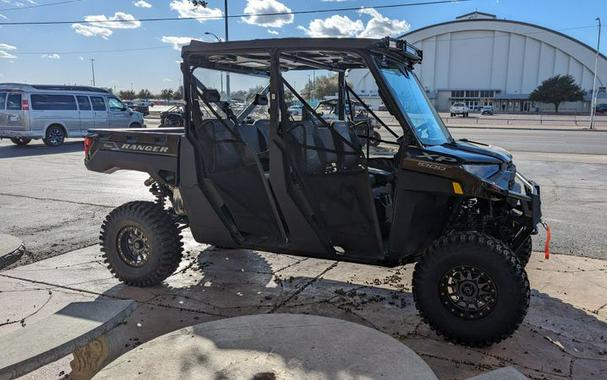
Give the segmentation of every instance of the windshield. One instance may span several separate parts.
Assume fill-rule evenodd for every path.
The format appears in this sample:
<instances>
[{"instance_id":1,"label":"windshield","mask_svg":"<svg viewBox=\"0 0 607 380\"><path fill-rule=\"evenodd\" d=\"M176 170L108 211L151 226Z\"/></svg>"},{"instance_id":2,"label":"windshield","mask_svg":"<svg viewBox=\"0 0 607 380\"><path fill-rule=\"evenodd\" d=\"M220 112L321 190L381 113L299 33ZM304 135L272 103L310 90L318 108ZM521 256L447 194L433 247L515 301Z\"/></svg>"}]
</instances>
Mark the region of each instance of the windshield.
<instances>
[{"instance_id":1,"label":"windshield","mask_svg":"<svg viewBox=\"0 0 607 380\"><path fill-rule=\"evenodd\" d=\"M439 116L433 108L416 78L410 71L400 67L396 64L380 64L380 70L387 85L392 92L398 105L420 141L425 145L440 145L452 141L452 138Z\"/></svg>"}]
</instances>

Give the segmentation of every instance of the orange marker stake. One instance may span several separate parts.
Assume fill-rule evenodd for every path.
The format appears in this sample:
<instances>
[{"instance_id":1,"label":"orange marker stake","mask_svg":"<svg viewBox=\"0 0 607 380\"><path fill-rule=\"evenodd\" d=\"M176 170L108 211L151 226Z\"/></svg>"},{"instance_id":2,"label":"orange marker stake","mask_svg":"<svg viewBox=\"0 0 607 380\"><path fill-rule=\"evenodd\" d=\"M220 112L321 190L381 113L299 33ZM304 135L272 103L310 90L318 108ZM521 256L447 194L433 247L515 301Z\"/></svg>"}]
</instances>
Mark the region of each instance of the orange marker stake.
<instances>
[{"instance_id":1,"label":"orange marker stake","mask_svg":"<svg viewBox=\"0 0 607 380\"><path fill-rule=\"evenodd\" d=\"M551 235L551 231L550 226L546 223L542 222L542 224L546 230L546 239L545 243L544 256L546 260L548 260L550 256L550 247Z\"/></svg>"}]
</instances>

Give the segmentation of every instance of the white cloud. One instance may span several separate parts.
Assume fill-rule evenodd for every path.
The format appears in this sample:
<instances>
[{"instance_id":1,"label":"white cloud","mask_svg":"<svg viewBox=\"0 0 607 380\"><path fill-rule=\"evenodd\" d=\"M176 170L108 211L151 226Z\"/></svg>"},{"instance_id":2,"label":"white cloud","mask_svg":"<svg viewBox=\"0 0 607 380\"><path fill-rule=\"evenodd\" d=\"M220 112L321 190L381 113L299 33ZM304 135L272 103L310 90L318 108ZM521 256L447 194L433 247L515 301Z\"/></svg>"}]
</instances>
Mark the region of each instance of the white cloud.
<instances>
[{"instance_id":1,"label":"white cloud","mask_svg":"<svg viewBox=\"0 0 607 380\"><path fill-rule=\"evenodd\" d=\"M281 28L286 25L294 22L294 15L292 14L272 15L264 16L257 16L254 14L290 12L292 10L282 3L276 0L247 0L247 4L243 12L251 16L242 17L243 21L249 24L272 28Z\"/></svg>"},{"instance_id":2,"label":"white cloud","mask_svg":"<svg viewBox=\"0 0 607 380\"><path fill-rule=\"evenodd\" d=\"M279 33L278 31L271 29L267 29L267 32L270 34L274 35L278 35Z\"/></svg>"},{"instance_id":3,"label":"white cloud","mask_svg":"<svg viewBox=\"0 0 607 380\"><path fill-rule=\"evenodd\" d=\"M80 34L86 37L100 37L107 40L113 33L113 29L135 29L141 27L141 22L135 19L133 15L122 12L115 12L114 16L108 17L104 15L90 15L85 17L86 24L78 23L72 24L72 27L76 33Z\"/></svg>"},{"instance_id":4,"label":"white cloud","mask_svg":"<svg viewBox=\"0 0 607 380\"><path fill-rule=\"evenodd\" d=\"M163 78L164 79L161 81L166 82L168 83L169 82L173 82L173 80L169 78Z\"/></svg>"},{"instance_id":5,"label":"white cloud","mask_svg":"<svg viewBox=\"0 0 607 380\"><path fill-rule=\"evenodd\" d=\"M334 15L324 19L315 19L310 22L308 28L302 26L298 26L298 29L303 30L309 37L355 37L364 30L364 23L360 20L355 21L346 16Z\"/></svg>"},{"instance_id":6,"label":"white cloud","mask_svg":"<svg viewBox=\"0 0 607 380\"><path fill-rule=\"evenodd\" d=\"M57 60L61 59L61 56L59 54L53 53L51 54L45 54L41 55L41 57L46 59Z\"/></svg>"},{"instance_id":7,"label":"white cloud","mask_svg":"<svg viewBox=\"0 0 607 380\"><path fill-rule=\"evenodd\" d=\"M16 56L8 52L18 49L15 46L4 43L0 43L0 59L12 59L17 58Z\"/></svg>"},{"instance_id":8,"label":"white cloud","mask_svg":"<svg viewBox=\"0 0 607 380\"><path fill-rule=\"evenodd\" d=\"M396 36L404 33L410 29L410 24L405 21L406 20L391 19L382 15L374 8L362 8L358 13L366 15L371 16L371 17L366 26L364 31L358 35L358 37L365 38L381 38L387 36Z\"/></svg>"},{"instance_id":9,"label":"white cloud","mask_svg":"<svg viewBox=\"0 0 607 380\"><path fill-rule=\"evenodd\" d=\"M346 16L334 15L324 19L315 19L310 22L307 28L303 26L298 26L298 29L303 30L309 37L348 37L371 38L381 38L387 36L393 36L405 33L410 29L410 24L404 20L392 19L384 16L373 8L362 8L358 11L359 15L369 16L372 18L365 24L362 19L353 20Z\"/></svg>"},{"instance_id":10,"label":"white cloud","mask_svg":"<svg viewBox=\"0 0 607 380\"><path fill-rule=\"evenodd\" d=\"M172 0L170 4L170 9L177 11L180 18L200 18L196 21L204 22L212 18L219 18L223 17L223 13L221 9L217 8L212 8L199 6L195 6L190 0Z\"/></svg>"},{"instance_id":11,"label":"white cloud","mask_svg":"<svg viewBox=\"0 0 607 380\"><path fill-rule=\"evenodd\" d=\"M5 16L6 15L0 14L0 18L7 20L9 18Z\"/></svg>"},{"instance_id":12,"label":"white cloud","mask_svg":"<svg viewBox=\"0 0 607 380\"><path fill-rule=\"evenodd\" d=\"M79 60L84 61L84 57L83 56L79 56Z\"/></svg>"},{"instance_id":13,"label":"white cloud","mask_svg":"<svg viewBox=\"0 0 607 380\"><path fill-rule=\"evenodd\" d=\"M192 39L193 40L197 39L193 37L181 36L162 36L161 41L164 43L172 44L174 49L177 50L181 50L181 47L190 43Z\"/></svg>"},{"instance_id":14,"label":"white cloud","mask_svg":"<svg viewBox=\"0 0 607 380\"><path fill-rule=\"evenodd\" d=\"M139 0L137 1L133 1L133 5L136 7L143 8L151 8L152 6L151 4L143 0Z\"/></svg>"}]
</instances>

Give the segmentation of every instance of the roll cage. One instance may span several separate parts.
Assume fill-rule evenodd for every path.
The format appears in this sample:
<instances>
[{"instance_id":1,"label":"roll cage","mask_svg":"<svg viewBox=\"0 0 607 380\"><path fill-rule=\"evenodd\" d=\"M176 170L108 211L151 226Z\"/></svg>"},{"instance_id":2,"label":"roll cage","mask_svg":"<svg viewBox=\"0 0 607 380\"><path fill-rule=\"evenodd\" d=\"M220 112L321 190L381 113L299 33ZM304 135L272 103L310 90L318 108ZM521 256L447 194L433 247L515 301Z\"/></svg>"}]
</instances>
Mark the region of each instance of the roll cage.
<instances>
[{"instance_id":1,"label":"roll cage","mask_svg":"<svg viewBox=\"0 0 607 380\"><path fill-rule=\"evenodd\" d=\"M282 76L284 72L296 70L326 70L338 73L338 85L337 112L339 120L355 120L354 110L360 104L373 119L395 138L406 137L408 144L422 146L410 127L410 123L402 113L394 100L387 96L390 92L378 72L378 68L374 57L380 57L401 63L411 70L413 65L422 61L423 52L405 41L387 38L381 39L329 39L286 38L279 39L209 43L193 41L182 49L182 69L186 91L186 102L189 106L197 94L201 96L205 88L194 75L194 69L201 68L269 78L275 85L274 92L269 86L264 92L270 92L270 114L276 113L283 119L289 115L282 88L286 86L301 103L304 109L322 123L322 118L315 111ZM402 136L397 133L380 119L377 115L353 90L345 80L345 72L351 69L369 69L376 79L382 101L397 119L403 130ZM253 101L237 116L240 121L244 120L254 106ZM392 141L381 141L388 144L400 145ZM204 105L210 108L212 102Z\"/></svg>"}]
</instances>

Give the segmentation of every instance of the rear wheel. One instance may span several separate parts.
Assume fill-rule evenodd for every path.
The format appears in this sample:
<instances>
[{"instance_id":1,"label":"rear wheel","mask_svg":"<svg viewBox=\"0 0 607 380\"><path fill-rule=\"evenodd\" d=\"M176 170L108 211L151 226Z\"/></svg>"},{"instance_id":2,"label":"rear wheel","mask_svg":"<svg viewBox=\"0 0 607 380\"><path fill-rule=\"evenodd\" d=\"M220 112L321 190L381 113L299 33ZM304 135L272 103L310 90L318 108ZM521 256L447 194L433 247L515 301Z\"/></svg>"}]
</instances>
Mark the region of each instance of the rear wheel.
<instances>
[{"instance_id":1,"label":"rear wheel","mask_svg":"<svg viewBox=\"0 0 607 380\"><path fill-rule=\"evenodd\" d=\"M62 145L65 139L66 135L65 130L61 126L57 125L53 125L48 127L46 132L46 136L43 140L44 144L48 146L55 147Z\"/></svg>"},{"instance_id":2,"label":"rear wheel","mask_svg":"<svg viewBox=\"0 0 607 380\"><path fill-rule=\"evenodd\" d=\"M134 122L136 123L131 123L129 126L129 128L142 128L142 125L139 123L138 123Z\"/></svg>"},{"instance_id":3,"label":"rear wheel","mask_svg":"<svg viewBox=\"0 0 607 380\"><path fill-rule=\"evenodd\" d=\"M106 264L115 277L124 283L129 285L143 287L159 284L173 273L179 265L182 255L182 242L176 223L171 219L170 215L157 204L150 202L137 201L127 203L113 210L106 218L102 225L100 238L103 255Z\"/></svg>"},{"instance_id":4,"label":"rear wheel","mask_svg":"<svg viewBox=\"0 0 607 380\"><path fill-rule=\"evenodd\" d=\"M530 290L526 274L518 259L507 246L498 240L487 235L474 232L462 232L448 235L437 240L416 265L413 280L413 292L416 305L423 319L434 330L449 340L459 344L482 347L496 343L510 336L518 327L523 320L529 306Z\"/></svg>"},{"instance_id":5,"label":"rear wheel","mask_svg":"<svg viewBox=\"0 0 607 380\"><path fill-rule=\"evenodd\" d=\"M20 146L24 146L30 143L31 141L31 139L26 137L17 137L9 139L14 143L14 144Z\"/></svg>"}]
</instances>

